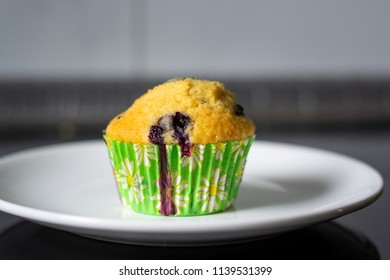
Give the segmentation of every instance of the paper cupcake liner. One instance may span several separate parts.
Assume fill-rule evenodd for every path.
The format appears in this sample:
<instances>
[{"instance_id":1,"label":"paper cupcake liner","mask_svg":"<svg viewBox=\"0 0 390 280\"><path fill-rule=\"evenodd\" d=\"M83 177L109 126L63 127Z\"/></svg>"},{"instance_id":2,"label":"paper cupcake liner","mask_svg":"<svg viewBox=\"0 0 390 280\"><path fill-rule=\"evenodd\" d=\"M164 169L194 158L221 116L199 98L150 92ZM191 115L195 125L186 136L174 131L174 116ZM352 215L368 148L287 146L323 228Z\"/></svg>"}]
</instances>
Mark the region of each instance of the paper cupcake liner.
<instances>
[{"instance_id":1,"label":"paper cupcake liner","mask_svg":"<svg viewBox=\"0 0 390 280\"><path fill-rule=\"evenodd\" d=\"M172 145L136 144L131 142L117 141L104 136L117 183L118 192L123 205L137 212L154 215L192 216L209 214L223 211L232 204L237 195L241 181L248 152L255 136L253 136L241 141L230 141L222 143L202 145L194 145L190 156L182 156L180 146L176 144ZM167 165L162 166L162 160L166 156ZM167 172L161 172L165 168Z\"/></svg>"}]
</instances>

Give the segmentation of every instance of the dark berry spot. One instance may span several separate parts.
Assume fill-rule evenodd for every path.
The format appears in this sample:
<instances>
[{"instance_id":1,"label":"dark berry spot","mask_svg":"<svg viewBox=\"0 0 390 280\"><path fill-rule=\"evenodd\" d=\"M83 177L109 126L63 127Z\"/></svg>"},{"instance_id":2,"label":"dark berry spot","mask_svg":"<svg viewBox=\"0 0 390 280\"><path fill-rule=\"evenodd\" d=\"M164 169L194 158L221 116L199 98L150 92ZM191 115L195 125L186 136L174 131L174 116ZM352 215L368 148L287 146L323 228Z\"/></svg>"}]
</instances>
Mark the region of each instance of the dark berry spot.
<instances>
[{"instance_id":1,"label":"dark berry spot","mask_svg":"<svg viewBox=\"0 0 390 280\"><path fill-rule=\"evenodd\" d=\"M120 116L117 116L117 120L121 119L122 118L121 114Z\"/></svg>"},{"instance_id":2,"label":"dark berry spot","mask_svg":"<svg viewBox=\"0 0 390 280\"><path fill-rule=\"evenodd\" d=\"M184 137L185 131L190 122L190 117L177 111L173 119L173 124L174 132L173 137L178 140L180 141L180 138Z\"/></svg>"},{"instance_id":3,"label":"dark berry spot","mask_svg":"<svg viewBox=\"0 0 390 280\"><path fill-rule=\"evenodd\" d=\"M175 116L175 120L176 120L178 124L184 128L185 128L189 125L190 121L190 117L180 112L176 112Z\"/></svg>"},{"instance_id":4,"label":"dark berry spot","mask_svg":"<svg viewBox=\"0 0 390 280\"><path fill-rule=\"evenodd\" d=\"M162 127L156 125L152 125L154 126L151 126L149 135L148 136L149 141L153 143L154 144L163 144L164 142L163 135L164 131Z\"/></svg>"},{"instance_id":5,"label":"dark berry spot","mask_svg":"<svg viewBox=\"0 0 390 280\"><path fill-rule=\"evenodd\" d=\"M190 143L188 133L186 133L186 129L190 123L190 117L180 112L176 112L176 113L173 119L173 127L174 131L173 134L173 138L177 140L181 148L181 156L190 156L191 154L193 145Z\"/></svg>"},{"instance_id":6,"label":"dark berry spot","mask_svg":"<svg viewBox=\"0 0 390 280\"><path fill-rule=\"evenodd\" d=\"M155 144L164 144L164 139L163 134L169 132L172 136L177 141L181 148L181 155L191 156L193 144L190 143L188 133L186 133L186 130L191 121L190 117L180 112L177 112L173 115L164 115L158 120L157 125L153 125L150 129L149 137L149 141Z\"/></svg>"},{"instance_id":7,"label":"dark berry spot","mask_svg":"<svg viewBox=\"0 0 390 280\"><path fill-rule=\"evenodd\" d=\"M238 116L245 116L244 112L244 108L239 104L236 104L235 109L235 114Z\"/></svg>"}]
</instances>

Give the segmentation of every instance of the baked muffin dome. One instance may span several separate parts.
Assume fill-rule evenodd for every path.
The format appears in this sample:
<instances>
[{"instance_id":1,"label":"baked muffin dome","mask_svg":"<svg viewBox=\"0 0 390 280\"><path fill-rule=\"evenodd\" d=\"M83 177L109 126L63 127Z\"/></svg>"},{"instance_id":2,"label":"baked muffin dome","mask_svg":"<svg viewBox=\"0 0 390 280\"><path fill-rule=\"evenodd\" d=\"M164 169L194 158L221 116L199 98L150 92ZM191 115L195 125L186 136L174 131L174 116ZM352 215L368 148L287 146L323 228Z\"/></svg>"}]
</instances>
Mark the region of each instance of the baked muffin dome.
<instances>
[{"instance_id":1,"label":"baked muffin dome","mask_svg":"<svg viewBox=\"0 0 390 280\"><path fill-rule=\"evenodd\" d=\"M134 102L132 106L112 120L107 127L106 132L107 136L118 141L122 141L144 144L173 144L180 143L184 138L192 144L203 144L242 140L254 135L255 127L252 121L244 115L243 108L236 101L235 95L224 87L222 83L215 81L200 80L191 78L170 80L153 88Z\"/></svg>"}]
</instances>

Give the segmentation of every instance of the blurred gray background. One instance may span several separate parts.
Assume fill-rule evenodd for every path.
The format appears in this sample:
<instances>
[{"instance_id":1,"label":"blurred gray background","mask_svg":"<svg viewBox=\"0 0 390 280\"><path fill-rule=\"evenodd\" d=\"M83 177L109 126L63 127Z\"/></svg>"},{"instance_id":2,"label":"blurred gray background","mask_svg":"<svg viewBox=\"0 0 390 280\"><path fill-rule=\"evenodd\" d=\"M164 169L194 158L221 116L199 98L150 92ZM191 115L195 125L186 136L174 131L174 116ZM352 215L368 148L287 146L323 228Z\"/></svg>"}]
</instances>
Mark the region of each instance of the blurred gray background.
<instances>
[{"instance_id":1,"label":"blurred gray background","mask_svg":"<svg viewBox=\"0 0 390 280\"><path fill-rule=\"evenodd\" d=\"M239 0L186 1L172 0L159 1L49 0L0 0L0 156L27 148L48 144L85 139L101 139L101 132L111 118L128 106L149 88L172 77L191 76L208 79L218 79L234 92L247 113L257 124L257 139L292 143L328 149L355 157L368 163L381 172L387 182L390 178L390 1L382 0L365 1L361 0L275 0L271 1ZM385 213L389 213L390 197L385 193L379 201L363 210L337 220L341 223L362 232L374 241L382 258L390 258L390 229Z\"/></svg>"},{"instance_id":2,"label":"blurred gray background","mask_svg":"<svg viewBox=\"0 0 390 280\"><path fill-rule=\"evenodd\" d=\"M168 0L164 1L142 1L72 0L68 1L48 0L0 0L0 75L1 79L14 78L43 79L52 78L105 78L158 78L187 75L249 78L270 77L326 77L337 78L387 76L390 72L390 37L389 33L390 19L390 2L383 0L332 0L328 1L310 0L276 0L272 1L252 0L235 1L231 0L195 1Z\"/></svg>"}]
</instances>

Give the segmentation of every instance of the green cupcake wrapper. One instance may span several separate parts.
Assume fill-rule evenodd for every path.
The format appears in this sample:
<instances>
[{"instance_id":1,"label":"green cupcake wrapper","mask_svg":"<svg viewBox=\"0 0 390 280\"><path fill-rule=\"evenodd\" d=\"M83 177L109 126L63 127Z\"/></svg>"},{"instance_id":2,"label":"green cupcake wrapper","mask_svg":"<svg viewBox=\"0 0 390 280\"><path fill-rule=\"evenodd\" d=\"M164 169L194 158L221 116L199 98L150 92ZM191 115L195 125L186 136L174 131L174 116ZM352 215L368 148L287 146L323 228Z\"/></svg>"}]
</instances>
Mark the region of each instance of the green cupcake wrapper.
<instances>
[{"instance_id":1,"label":"green cupcake wrapper","mask_svg":"<svg viewBox=\"0 0 390 280\"><path fill-rule=\"evenodd\" d=\"M191 156L181 156L181 148L177 144L165 146L167 156L168 166L172 187L172 200L177 211L173 216L189 216L202 215L220 212L231 206L238 193L248 153L254 138L252 136L242 141L228 141L223 143L200 145L194 145ZM161 215L160 172L159 154L160 150L158 145L150 144L136 144L131 142L117 141L104 136L117 183L118 192L123 205L128 208L140 213L155 215Z\"/></svg>"}]
</instances>

